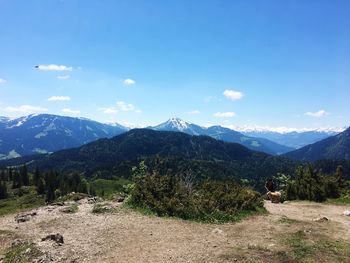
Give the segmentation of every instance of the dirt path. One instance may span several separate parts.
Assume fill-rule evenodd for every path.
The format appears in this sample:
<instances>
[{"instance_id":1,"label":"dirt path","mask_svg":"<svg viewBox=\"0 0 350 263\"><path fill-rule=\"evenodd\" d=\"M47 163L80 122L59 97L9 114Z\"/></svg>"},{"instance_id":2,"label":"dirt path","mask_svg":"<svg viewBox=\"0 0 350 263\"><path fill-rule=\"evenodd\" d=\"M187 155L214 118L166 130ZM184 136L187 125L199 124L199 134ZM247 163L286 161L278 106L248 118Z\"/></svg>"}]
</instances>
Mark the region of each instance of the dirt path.
<instances>
[{"instance_id":1,"label":"dirt path","mask_svg":"<svg viewBox=\"0 0 350 263\"><path fill-rule=\"evenodd\" d=\"M3 237L0 242L3 247L9 247L14 237L34 241L40 250L48 253L54 262L163 262L248 262L249 257L253 257L256 261L250 262L297 262L272 252L284 249L279 240L285 236L299 230L321 233L331 240L350 242L350 218L342 215L343 210L350 210L349 206L324 205L305 202L297 202L281 204L264 203L270 214L262 216L255 216L238 223L234 223L219 225L201 224L181 220L146 216L126 209L118 209L114 214L91 214L93 204L88 204L85 200L79 204L79 211L74 214L66 214L59 211L62 207L44 207L34 210L38 213L30 221L23 223L16 223L13 214L0 218L0 231L11 231L12 237L7 239ZM47 234L61 233L64 237L64 244L59 246L50 241L41 241ZM324 216L329 218L329 222L317 222L313 220ZM259 261L265 255L271 255L267 260ZM286 217L291 220L283 221Z\"/></svg>"}]
</instances>

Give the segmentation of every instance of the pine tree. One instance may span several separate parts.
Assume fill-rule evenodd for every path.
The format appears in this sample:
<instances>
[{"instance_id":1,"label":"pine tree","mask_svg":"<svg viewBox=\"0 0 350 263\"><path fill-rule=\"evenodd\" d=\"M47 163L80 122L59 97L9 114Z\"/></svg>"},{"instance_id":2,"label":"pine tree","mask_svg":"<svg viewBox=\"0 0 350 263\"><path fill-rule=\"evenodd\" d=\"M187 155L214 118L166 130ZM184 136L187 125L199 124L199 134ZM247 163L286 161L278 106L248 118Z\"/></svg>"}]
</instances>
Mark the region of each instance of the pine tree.
<instances>
[{"instance_id":1,"label":"pine tree","mask_svg":"<svg viewBox=\"0 0 350 263\"><path fill-rule=\"evenodd\" d=\"M13 181L13 173L12 168L9 168L8 171L8 179L9 181Z\"/></svg>"},{"instance_id":2,"label":"pine tree","mask_svg":"<svg viewBox=\"0 0 350 263\"><path fill-rule=\"evenodd\" d=\"M2 170L0 176L0 181L7 181L6 175L4 170Z\"/></svg>"},{"instance_id":3,"label":"pine tree","mask_svg":"<svg viewBox=\"0 0 350 263\"><path fill-rule=\"evenodd\" d=\"M12 178L13 176L13 182L12 187L13 189L18 188L20 188L22 186L22 182L21 177L17 170L16 169L13 173Z\"/></svg>"},{"instance_id":4,"label":"pine tree","mask_svg":"<svg viewBox=\"0 0 350 263\"><path fill-rule=\"evenodd\" d=\"M40 177L37 187L37 191L38 195L41 195L45 194L45 187L44 180L41 178Z\"/></svg>"},{"instance_id":5,"label":"pine tree","mask_svg":"<svg viewBox=\"0 0 350 263\"><path fill-rule=\"evenodd\" d=\"M38 167L36 167L35 170L33 177L33 184L37 187L38 187L41 179L41 174Z\"/></svg>"},{"instance_id":6,"label":"pine tree","mask_svg":"<svg viewBox=\"0 0 350 263\"><path fill-rule=\"evenodd\" d=\"M20 168L20 173L22 182L24 186L29 186L29 176L28 174L27 167L28 166L24 165Z\"/></svg>"},{"instance_id":7,"label":"pine tree","mask_svg":"<svg viewBox=\"0 0 350 263\"><path fill-rule=\"evenodd\" d=\"M56 199L55 192L55 191L57 187L56 177L56 173L52 171L50 171L45 177L46 195L46 200L47 202L51 202Z\"/></svg>"},{"instance_id":8,"label":"pine tree","mask_svg":"<svg viewBox=\"0 0 350 263\"><path fill-rule=\"evenodd\" d=\"M4 199L8 197L7 188L6 182L4 182L0 181L0 199Z\"/></svg>"}]
</instances>

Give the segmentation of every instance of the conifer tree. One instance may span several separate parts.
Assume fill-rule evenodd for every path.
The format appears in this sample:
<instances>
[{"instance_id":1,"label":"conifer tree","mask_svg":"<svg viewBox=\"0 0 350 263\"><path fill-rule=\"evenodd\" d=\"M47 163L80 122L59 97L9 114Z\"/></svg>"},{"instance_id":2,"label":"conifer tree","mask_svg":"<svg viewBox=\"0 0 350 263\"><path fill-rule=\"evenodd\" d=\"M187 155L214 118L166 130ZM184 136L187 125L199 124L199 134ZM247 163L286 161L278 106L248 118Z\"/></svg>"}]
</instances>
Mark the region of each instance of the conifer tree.
<instances>
[{"instance_id":1,"label":"conifer tree","mask_svg":"<svg viewBox=\"0 0 350 263\"><path fill-rule=\"evenodd\" d=\"M18 188L20 188L22 186L22 182L21 177L17 170L16 169L13 173L12 178L13 176L13 182L12 187L13 189Z\"/></svg>"},{"instance_id":2,"label":"conifer tree","mask_svg":"<svg viewBox=\"0 0 350 263\"><path fill-rule=\"evenodd\" d=\"M36 167L35 170L33 177L33 184L37 187L38 187L41 179L41 174L38 167Z\"/></svg>"},{"instance_id":3,"label":"conifer tree","mask_svg":"<svg viewBox=\"0 0 350 263\"><path fill-rule=\"evenodd\" d=\"M41 178L40 177L37 187L37 192L40 196L41 195L45 194L45 187L44 180Z\"/></svg>"},{"instance_id":4,"label":"conifer tree","mask_svg":"<svg viewBox=\"0 0 350 263\"><path fill-rule=\"evenodd\" d=\"M7 181L6 175L4 170L2 170L0 176L0 181Z\"/></svg>"},{"instance_id":5,"label":"conifer tree","mask_svg":"<svg viewBox=\"0 0 350 263\"><path fill-rule=\"evenodd\" d=\"M21 180L24 186L29 186L29 177L27 169L27 167L28 166L24 165L20 168L20 172Z\"/></svg>"},{"instance_id":6,"label":"conifer tree","mask_svg":"<svg viewBox=\"0 0 350 263\"><path fill-rule=\"evenodd\" d=\"M3 199L7 198L8 194L7 191L7 187L6 182L0 181L0 199Z\"/></svg>"}]
</instances>

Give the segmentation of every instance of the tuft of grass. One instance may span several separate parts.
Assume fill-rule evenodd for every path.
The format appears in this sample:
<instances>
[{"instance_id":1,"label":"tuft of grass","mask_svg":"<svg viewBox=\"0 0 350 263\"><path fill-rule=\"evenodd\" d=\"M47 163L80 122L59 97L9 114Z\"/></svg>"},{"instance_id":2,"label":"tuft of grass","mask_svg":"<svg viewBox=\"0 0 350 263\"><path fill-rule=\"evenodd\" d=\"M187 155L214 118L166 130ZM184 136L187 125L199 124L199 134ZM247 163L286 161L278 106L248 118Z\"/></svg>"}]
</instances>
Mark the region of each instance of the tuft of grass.
<instances>
[{"instance_id":1,"label":"tuft of grass","mask_svg":"<svg viewBox=\"0 0 350 263\"><path fill-rule=\"evenodd\" d=\"M92 213L96 214L111 213L115 212L116 210L117 209L108 204L106 204L98 203L93 206Z\"/></svg>"},{"instance_id":2,"label":"tuft of grass","mask_svg":"<svg viewBox=\"0 0 350 263\"><path fill-rule=\"evenodd\" d=\"M289 218L285 216L282 216L279 220L280 223L290 225L298 223L299 221L295 219Z\"/></svg>"},{"instance_id":3,"label":"tuft of grass","mask_svg":"<svg viewBox=\"0 0 350 263\"><path fill-rule=\"evenodd\" d=\"M61 209L60 211L64 213L74 213L78 212L79 209L77 204L72 204L67 207Z\"/></svg>"},{"instance_id":4,"label":"tuft of grass","mask_svg":"<svg viewBox=\"0 0 350 263\"><path fill-rule=\"evenodd\" d=\"M43 255L43 253L32 243L28 244L22 244L17 246L11 247L7 249L4 255L5 257L2 262L5 263L11 263L15 262L18 263L22 263L33 262L33 260Z\"/></svg>"}]
</instances>

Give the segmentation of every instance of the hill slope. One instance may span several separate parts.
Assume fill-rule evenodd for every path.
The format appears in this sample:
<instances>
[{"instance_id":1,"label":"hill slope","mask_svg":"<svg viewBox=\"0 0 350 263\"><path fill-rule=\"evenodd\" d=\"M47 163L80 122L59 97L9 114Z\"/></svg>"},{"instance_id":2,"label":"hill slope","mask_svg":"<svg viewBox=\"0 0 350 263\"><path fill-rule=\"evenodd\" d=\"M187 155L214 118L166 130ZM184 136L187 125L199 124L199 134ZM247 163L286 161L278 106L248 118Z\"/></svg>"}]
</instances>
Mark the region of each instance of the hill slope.
<instances>
[{"instance_id":1,"label":"hill slope","mask_svg":"<svg viewBox=\"0 0 350 263\"><path fill-rule=\"evenodd\" d=\"M329 159L338 160L343 159L350 160L350 127L343 132L331 137L325 139L310 145L308 145L302 148L285 154L284 156L297 160L308 161L314 161L324 159Z\"/></svg>"},{"instance_id":2,"label":"hill slope","mask_svg":"<svg viewBox=\"0 0 350 263\"><path fill-rule=\"evenodd\" d=\"M276 157L260 152L250 150L239 144L216 140L208 136L193 136L178 132L163 132L144 129L135 129L110 139L101 139L82 146L78 148L64 150L37 158L31 162L29 158L21 158L17 160L9 160L17 163L30 162L30 167L38 166L42 170L48 170L52 169L65 172L79 172L88 177L96 176L104 178L119 177L130 177L132 167L136 165L142 160L146 160L146 165L151 169L155 168L165 174L184 174L188 170L195 178L200 179L210 178L215 179L223 179L244 178L250 180L252 186L262 189L265 178L274 175L278 172L293 173L295 168L295 163L283 157ZM7 165L3 161L1 165Z\"/></svg>"}]
</instances>

